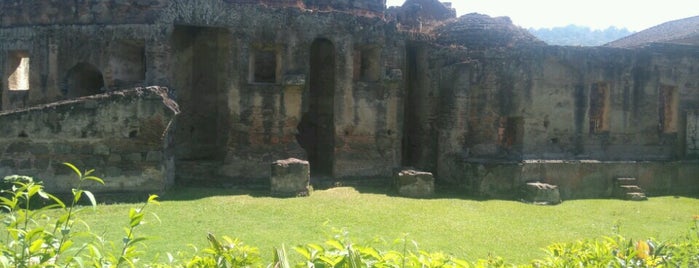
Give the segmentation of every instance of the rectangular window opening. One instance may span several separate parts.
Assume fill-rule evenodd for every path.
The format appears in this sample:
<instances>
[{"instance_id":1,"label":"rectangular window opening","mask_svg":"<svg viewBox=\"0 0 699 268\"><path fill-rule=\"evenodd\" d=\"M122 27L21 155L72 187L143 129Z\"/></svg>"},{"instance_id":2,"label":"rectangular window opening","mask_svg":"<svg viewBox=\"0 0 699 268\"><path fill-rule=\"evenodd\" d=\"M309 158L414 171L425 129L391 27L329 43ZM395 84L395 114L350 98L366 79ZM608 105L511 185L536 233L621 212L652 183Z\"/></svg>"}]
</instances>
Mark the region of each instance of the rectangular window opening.
<instances>
[{"instance_id":1,"label":"rectangular window opening","mask_svg":"<svg viewBox=\"0 0 699 268\"><path fill-rule=\"evenodd\" d=\"M610 128L609 120L610 112L610 107L611 97L608 83L603 82L599 82L592 85L589 98L590 99L589 106L590 133L597 134L609 132Z\"/></svg>"},{"instance_id":2,"label":"rectangular window opening","mask_svg":"<svg viewBox=\"0 0 699 268\"><path fill-rule=\"evenodd\" d=\"M678 132L678 114L679 112L678 107L679 101L679 97L677 93L677 88L673 86L661 86L659 90L659 125L661 132L669 134Z\"/></svg>"},{"instance_id":3,"label":"rectangular window opening","mask_svg":"<svg viewBox=\"0 0 699 268\"><path fill-rule=\"evenodd\" d=\"M366 48L355 49L353 61L354 69L353 75L355 81L361 81L374 82L379 80L381 75L381 64L380 49L376 47L370 47Z\"/></svg>"},{"instance_id":4,"label":"rectangular window opening","mask_svg":"<svg viewBox=\"0 0 699 268\"><path fill-rule=\"evenodd\" d=\"M28 53L25 51L10 51L8 57L8 62L10 74L7 80L8 82L8 89L12 91L24 91L30 89L30 59Z\"/></svg>"},{"instance_id":5,"label":"rectangular window opening","mask_svg":"<svg viewBox=\"0 0 699 268\"><path fill-rule=\"evenodd\" d=\"M279 64L280 59L276 49L255 49L251 54L250 66L251 74L250 81L253 83L277 83L279 75L278 74L280 69Z\"/></svg>"},{"instance_id":6,"label":"rectangular window opening","mask_svg":"<svg viewBox=\"0 0 699 268\"><path fill-rule=\"evenodd\" d=\"M523 144L524 122L523 117L502 117L500 119L498 133L499 141L499 145L503 148L507 149L511 149L516 146Z\"/></svg>"}]
</instances>

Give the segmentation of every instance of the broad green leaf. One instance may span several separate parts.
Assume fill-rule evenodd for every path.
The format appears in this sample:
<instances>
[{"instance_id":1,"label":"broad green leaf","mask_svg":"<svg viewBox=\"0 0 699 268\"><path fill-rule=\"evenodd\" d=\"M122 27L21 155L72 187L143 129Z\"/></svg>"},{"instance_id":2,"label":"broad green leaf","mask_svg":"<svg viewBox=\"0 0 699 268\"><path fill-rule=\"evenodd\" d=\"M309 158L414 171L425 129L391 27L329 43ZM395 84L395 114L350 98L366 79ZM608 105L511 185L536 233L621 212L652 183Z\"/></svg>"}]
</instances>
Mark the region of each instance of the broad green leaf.
<instances>
[{"instance_id":1,"label":"broad green leaf","mask_svg":"<svg viewBox=\"0 0 699 268\"><path fill-rule=\"evenodd\" d=\"M344 250L344 246L337 240L333 239L331 239L327 241L326 240L326 244L338 250Z\"/></svg>"},{"instance_id":2,"label":"broad green leaf","mask_svg":"<svg viewBox=\"0 0 699 268\"><path fill-rule=\"evenodd\" d=\"M49 199L48 194L42 190L40 190L37 192L40 197L44 199Z\"/></svg>"},{"instance_id":3,"label":"broad green leaf","mask_svg":"<svg viewBox=\"0 0 699 268\"><path fill-rule=\"evenodd\" d=\"M154 204L159 205L159 203L156 199L160 196L153 194L151 196L150 194L147 202L149 204Z\"/></svg>"},{"instance_id":4,"label":"broad green leaf","mask_svg":"<svg viewBox=\"0 0 699 268\"><path fill-rule=\"evenodd\" d=\"M147 238L145 237L136 237L138 238L131 239L128 244L131 245L135 244L139 242L147 240Z\"/></svg>"},{"instance_id":5,"label":"broad green leaf","mask_svg":"<svg viewBox=\"0 0 699 268\"><path fill-rule=\"evenodd\" d=\"M308 247L318 252L324 252L325 250L322 246L314 243L310 243L306 245Z\"/></svg>"},{"instance_id":6,"label":"broad green leaf","mask_svg":"<svg viewBox=\"0 0 699 268\"><path fill-rule=\"evenodd\" d=\"M87 176L83 178L85 180L94 181L103 185L104 185L104 183L103 179L100 178L96 176Z\"/></svg>"},{"instance_id":7,"label":"broad green leaf","mask_svg":"<svg viewBox=\"0 0 699 268\"><path fill-rule=\"evenodd\" d=\"M69 249L74 243L72 240L66 240L61 246L59 250L59 253L62 253Z\"/></svg>"},{"instance_id":8,"label":"broad green leaf","mask_svg":"<svg viewBox=\"0 0 699 268\"><path fill-rule=\"evenodd\" d=\"M65 208L66 206L63 201L62 201L57 197L53 195L49 194L48 193L48 197L56 203L62 208Z\"/></svg>"},{"instance_id":9,"label":"broad green leaf","mask_svg":"<svg viewBox=\"0 0 699 268\"><path fill-rule=\"evenodd\" d=\"M306 260L310 260L311 258L311 254L309 250L307 248L299 246L297 246L293 248L297 253L301 254Z\"/></svg>"},{"instance_id":10,"label":"broad green leaf","mask_svg":"<svg viewBox=\"0 0 699 268\"><path fill-rule=\"evenodd\" d=\"M38 239L34 241L30 244L29 251L30 254L33 253L37 252L42 249L43 241L42 239Z\"/></svg>"},{"instance_id":11,"label":"broad green leaf","mask_svg":"<svg viewBox=\"0 0 699 268\"><path fill-rule=\"evenodd\" d=\"M37 185L32 185L32 186L27 188L27 196L31 197L38 193L41 189L41 187Z\"/></svg>"},{"instance_id":12,"label":"broad green leaf","mask_svg":"<svg viewBox=\"0 0 699 268\"><path fill-rule=\"evenodd\" d=\"M16 207L18 200L16 199L11 199L0 196L0 204L4 205L5 206L9 208L7 209L11 209Z\"/></svg>"},{"instance_id":13,"label":"broad green leaf","mask_svg":"<svg viewBox=\"0 0 699 268\"><path fill-rule=\"evenodd\" d=\"M130 218L130 227L135 227L141 224L142 221L144 216L142 213L139 213L135 215L136 216Z\"/></svg>"},{"instance_id":14,"label":"broad green leaf","mask_svg":"<svg viewBox=\"0 0 699 268\"><path fill-rule=\"evenodd\" d=\"M66 162L62 163L67 166L73 170L73 172L77 174L78 176L78 177L82 178L83 176L81 171L80 173L80 171L77 167L70 163Z\"/></svg>"},{"instance_id":15,"label":"broad green leaf","mask_svg":"<svg viewBox=\"0 0 699 268\"><path fill-rule=\"evenodd\" d=\"M73 194L74 196L74 200L73 198L74 203L77 203L80 199L82 195L83 191L84 190L72 189Z\"/></svg>"},{"instance_id":16,"label":"broad green leaf","mask_svg":"<svg viewBox=\"0 0 699 268\"><path fill-rule=\"evenodd\" d=\"M42 228L38 227L40 228L35 228L27 231L26 234L26 239L28 240L32 240L34 237L35 236L40 234L44 232L44 228Z\"/></svg>"},{"instance_id":17,"label":"broad green leaf","mask_svg":"<svg viewBox=\"0 0 699 268\"><path fill-rule=\"evenodd\" d=\"M136 217L134 216L138 213L136 209L134 208L130 208L129 213L129 218L131 218Z\"/></svg>"},{"instance_id":18,"label":"broad green leaf","mask_svg":"<svg viewBox=\"0 0 699 268\"><path fill-rule=\"evenodd\" d=\"M94 195L89 191L84 191L84 193L88 198L94 210L95 208L96 210L96 201Z\"/></svg>"}]
</instances>

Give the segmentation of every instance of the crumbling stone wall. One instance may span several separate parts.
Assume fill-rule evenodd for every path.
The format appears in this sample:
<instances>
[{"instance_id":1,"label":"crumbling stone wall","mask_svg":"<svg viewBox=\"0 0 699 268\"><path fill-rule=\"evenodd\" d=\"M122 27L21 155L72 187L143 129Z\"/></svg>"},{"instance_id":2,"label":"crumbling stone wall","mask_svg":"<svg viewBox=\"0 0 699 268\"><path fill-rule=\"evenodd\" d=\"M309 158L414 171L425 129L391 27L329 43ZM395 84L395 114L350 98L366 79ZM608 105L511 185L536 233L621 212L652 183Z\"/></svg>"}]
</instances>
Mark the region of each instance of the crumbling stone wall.
<instances>
[{"instance_id":1,"label":"crumbling stone wall","mask_svg":"<svg viewBox=\"0 0 699 268\"><path fill-rule=\"evenodd\" d=\"M67 192L79 182L73 173L60 163L69 162L84 170L95 169L95 175L104 178L106 186L94 187L94 191L160 191L174 184L174 157L171 146L171 138L168 127L178 110L177 106L167 95L167 88L149 87L103 94L26 109L0 113L1 136L0 141L0 177L15 174L30 175L42 181L48 190L58 192Z\"/></svg>"},{"instance_id":2,"label":"crumbling stone wall","mask_svg":"<svg viewBox=\"0 0 699 268\"><path fill-rule=\"evenodd\" d=\"M310 108L309 78L311 46L314 41L324 39L332 43L336 59L335 66L325 66L335 70L335 86L331 89L334 105L328 108L335 120L331 128L332 154L324 157L333 159L331 177L388 175L400 160L400 136L398 111L400 103L401 36L389 30L391 24L375 14L385 10L384 1L325 2L313 12L313 2L285 1L108 1L95 0L78 4L36 1L22 2L10 1L2 3L5 11L0 36L8 37L0 45L3 50L26 50L31 58L31 89L20 93L3 89L3 110L13 109L127 87L154 84L169 86L183 110L175 125L176 156L180 170L177 178L184 183L202 179L229 183L268 178L270 161L291 157L303 158L307 151L298 143L299 125ZM31 16L30 10L44 10L53 16ZM86 88L75 93L68 92L79 87Z\"/></svg>"},{"instance_id":3,"label":"crumbling stone wall","mask_svg":"<svg viewBox=\"0 0 699 268\"><path fill-rule=\"evenodd\" d=\"M113 170L116 177L135 178L165 165L165 178L173 178L171 166L177 166L176 179L179 183L248 184L268 179L270 162L291 157L310 160L312 178L390 177L394 167L409 166L435 174L436 182L456 184L474 193L510 192L525 177L518 165L534 160L654 162L675 174L689 174L682 164L697 160L696 137L699 73L697 46L657 45L634 49L557 47L547 46L507 19L471 14L456 19L452 8L435 0L408 1L405 6L385 11L385 0L345 1L279 0L67 1L1 1L0 6L0 59L0 109L8 112L0 117L13 127L3 150L18 157L4 160L9 169L53 176L53 167L45 159L82 159L94 154L101 162L87 163ZM163 153L173 162L156 162L159 138L151 135L139 149L123 143L129 140L110 131L106 137L121 137L111 144L90 136L91 129L122 129L127 119L104 120L109 115L94 112L107 108L146 128L149 120L158 131L167 117L160 112L140 114L145 109L162 109L161 104L142 100L125 103L111 98L86 98L85 103L97 103L97 108L69 104L81 114L85 129L86 140L57 131L71 137L41 135L41 146L16 132L33 124L44 124L54 106L17 111L29 107L146 85L167 86L183 111L177 116ZM602 192L593 186L584 195L565 191L582 187L579 180L601 184L601 180L573 179L560 182L565 196L592 196ZM682 183L664 184L666 176L646 184L668 193L686 184L683 175L676 175ZM124 166L137 162L139 153L149 166L122 176ZM548 175L566 173L535 173L552 180L559 179ZM16 118L24 114L31 115L25 122ZM120 151L121 147L147 151ZM128 189L136 183L112 189ZM67 149L55 144L70 144Z\"/></svg>"},{"instance_id":4,"label":"crumbling stone wall","mask_svg":"<svg viewBox=\"0 0 699 268\"><path fill-rule=\"evenodd\" d=\"M626 168L630 170L649 161L657 161L656 181L649 185L651 191L663 192L682 191L692 178L674 176L672 180L682 180L684 183L671 183L669 176L659 175L663 172L674 174L682 173L678 167L692 164L676 164L677 160L697 160L687 152L692 123L685 121L685 113L690 120L691 114L684 111L697 110L696 92L699 85L697 69L692 66L699 64L696 47L688 46L658 45L631 50L599 47L589 48L544 46L535 42L510 47L512 40L487 50L476 49L460 54L463 61L442 61L443 65L434 67L434 75L440 74L439 93L444 95L439 101L435 116L443 119L434 129L439 133L436 177L455 182L474 192L487 194L506 193L516 188L523 176L518 167L525 160L593 160L605 163L612 161L630 161ZM525 178L538 180L544 178L554 180L580 192L565 192L565 197L599 196L600 191L588 191L573 181L578 171L572 169L569 174L564 172L551 176L540 174L541 178ZM477 44L473 47L470 40L460 41L443 37L467 48L482 48ZM489 166L504 167L494 169Z\"/></svg>"}]
</instances>

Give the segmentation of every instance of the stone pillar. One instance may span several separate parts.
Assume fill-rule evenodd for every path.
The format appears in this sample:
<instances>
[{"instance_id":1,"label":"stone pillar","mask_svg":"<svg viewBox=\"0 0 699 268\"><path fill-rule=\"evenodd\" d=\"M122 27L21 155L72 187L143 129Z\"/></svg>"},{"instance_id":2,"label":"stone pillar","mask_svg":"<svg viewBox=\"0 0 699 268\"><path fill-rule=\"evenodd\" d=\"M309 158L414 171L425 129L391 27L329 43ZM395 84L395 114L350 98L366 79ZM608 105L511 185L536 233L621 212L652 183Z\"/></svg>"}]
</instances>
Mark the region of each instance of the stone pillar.
<instances>
[{"instance_id":1,"label":"stone pillar","mask_svg":"<svg viewBox=\"0 0 699 268\"><path fill-rule=\"evenodd\" d=\"M413 170L411 169L405 169L398 172L394 175L394 181L399 195L409 197L428 197L434 195L434 178L432 173Z\"/></svg>"},{"instance_id":2,"label":"stone pillar","mask_svg":"<svg viewBox=\"0 0 699 268\"><path fill-rule=\"evenodd\" d=\"M274 196L306 196L310 195L311 188L310 185L310 166L308 161L301 160L293 158L275 161L271 166L271 178L270 176L271 194Z\"/></svg>"}]
</instances>

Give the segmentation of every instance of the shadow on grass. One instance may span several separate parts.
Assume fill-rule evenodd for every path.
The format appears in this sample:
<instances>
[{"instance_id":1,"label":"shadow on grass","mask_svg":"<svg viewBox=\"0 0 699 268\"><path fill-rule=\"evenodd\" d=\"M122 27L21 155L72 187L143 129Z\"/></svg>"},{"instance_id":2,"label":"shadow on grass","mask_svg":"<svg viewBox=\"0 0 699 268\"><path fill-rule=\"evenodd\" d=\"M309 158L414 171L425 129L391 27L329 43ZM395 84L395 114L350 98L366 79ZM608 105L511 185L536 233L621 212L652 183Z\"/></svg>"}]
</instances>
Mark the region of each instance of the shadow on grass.
<instances>
[{"instance_id":1,"label":"shadow on grass","mask_svg":"<svg viewBox=\"0 0 699 268\"><path fill-rule=\"evenodd\" d=\"M122 203L142 203L148 199L149 194L158 194L161 201L179 201L194 200L218 196L225 196L246 195L257 198L270 198L287 199L296 197L285 197L273 196L270 192L269 182L265 180L243 181L235 183L202 184L178 185L167 191L159 193L131 192L105 193L95 193L99 203L107 204ZM407 198L398 194L393 184L392 178L380 177L370 178L345 178L340 180L324 178L311 178L311 184L315 190L325 190L338 187L350 187L363 194L374 194L394 197ZM503 200L508 201L519 201L516 191L511 197L495 198L474 194L457 185L438 183L435 186L435 194L430 197L413 199L459 199L477 201ZM699 193L679 194L652 194L648 197L662 197L673 196L677 198L686 198L699 199ZM584 198L564 199L563 202L572 200L593 199L603 199L616 200L609 197L600 197L598 198ZM64 200L70 200L70 196L59 196Z\"/></svg>"},{"instance_id":2,"label":"shadow on grass","mask_svg":"<svg viewBox=\"0 0 699 268\"><path fill-rule=\"evenodd\" d=\"M268 182L258 181L252 182L220 185L179 185L163 193L159 194L161 196L160 200L169 200L178 201L193 200L217 196L238 195L246 195L258 198L276 198L281 199L298 198L293 196L289 197L275 196L270 193L270 186ZM396 197L407 198L399 195L393 185L392 178L378 177L370 178L345 178L341 180L322 178L311 178L311 185L315 191L320 191L340 187L351 187L360 193L367 194L385 195L391 197ZM437 184L435 187L435 193L432 197L414 199L464 199L480 201L490 200L489 199L471 195L464 190L452 185L447 185ZM143 201L148 195L141 195Z\"/></svg>"}]
</instances>

